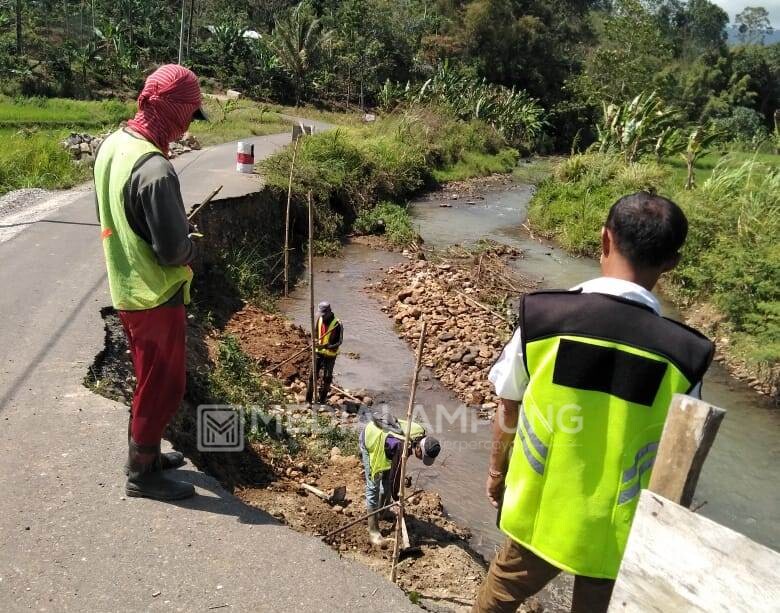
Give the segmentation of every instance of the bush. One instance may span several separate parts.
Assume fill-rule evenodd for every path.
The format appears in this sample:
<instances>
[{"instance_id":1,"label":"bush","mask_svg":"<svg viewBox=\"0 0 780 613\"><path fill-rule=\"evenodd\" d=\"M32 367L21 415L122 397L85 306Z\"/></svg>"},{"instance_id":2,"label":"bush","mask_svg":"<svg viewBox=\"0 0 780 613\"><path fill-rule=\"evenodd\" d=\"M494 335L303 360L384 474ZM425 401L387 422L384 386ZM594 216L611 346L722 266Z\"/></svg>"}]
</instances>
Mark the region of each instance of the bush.
<instances>
[{"instance_id":1,"label":"bush","mask_svg":"<svg viewBox=\"0 0 780 613\"><path fill-rule=\"evenodd\" d=\"M380 234L385 236L390 243L402 247L408 245L416 240L417 235L413 228L407 208L391 202L383 201L373 208L362 210L355 221L353 228L357 234Z\"/></svg>"},{"instance_id":2,"label":"bush","mask_svg":"<svg viewBox=\"0 0 780 613\"><path fill-rule=\"evenodd\" d=\"M753 109L745 107L735 107L730 116L713 120L714 129L723 134L722 142L733 142L744 147L753 148L770 138L762 115Z\"/></svg>"},{"instance_id":3,"label":"bush","mask_svg":"<svg viewBox=\"0 0 780 613\"><path fill-rule=\"evenodd\" d=\"M317 204L315 235L321 238L336 238L352 225L365 209L371 209L380 201L403 201L425 185L456 177L461 178L498 171L510 171L517 161L517 152L506 147L505 141L493 128L479 121L465 122L434 113L430 109L393 115L370 125L357 127L341 127L300 140L295 163L293 190L297 201L304 201L308 191L312 192ZM261 162L261 168L267 183L287 192L293 149L288 148Z\"/></svg>"},{"instance_id":4,"label":"bush","mask_svg":"<svg viewBox=\"0 0 780 613\"><path fill-rule=\"evenodd\" d=\"M69 154L51 134L39 133L18 133L4 136L3 146L0 150L0 194L15 189L29 187L56 188L69 187L88 178L91 172L87 166L80 166L73 163Z\"/></svg>"},{"instance_id":5,"label":"bush","mask_svg":"<svg viewBox=\"0 0 780 613\"><path fill-rule=\"evenodd\" d=\"M529 215L532 226L543 235L557 240L569 251L596 257L600 251L599 231L613 202L623 195L640 190L655 190L670 197L683 207L689 219L690 228L681 263L668 277L668 289L682 301L703 300L711 302L727 317L733 332L732 347L736 353L754 362L772 365L780 358L780 242L780 175L772 161L762 162L752 159L742 161L727 156L715 166L710 177L699 189L684 190L676 175L655 162L627 164L615 156L588 153L574 156L560 165L550 177L542 182L531 203Z\"/></svg>"}]
</instances>

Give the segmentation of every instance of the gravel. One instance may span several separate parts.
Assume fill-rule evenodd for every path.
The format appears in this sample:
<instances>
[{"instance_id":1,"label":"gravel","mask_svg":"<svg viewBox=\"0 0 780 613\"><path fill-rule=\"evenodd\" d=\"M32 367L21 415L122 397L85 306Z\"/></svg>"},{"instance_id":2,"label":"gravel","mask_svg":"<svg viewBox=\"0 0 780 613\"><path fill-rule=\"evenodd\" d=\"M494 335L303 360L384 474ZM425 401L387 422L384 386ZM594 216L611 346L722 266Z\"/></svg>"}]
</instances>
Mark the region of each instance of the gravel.
<instances>
[{"instance_id":1,"label":"gravel","mask_svg":"<svg viewBox=\"0 0 780 613\"><path fill-rule=\"evenodd\" d=\"M54 192L39 188L24 188L9 192L0 197L0 217L16 212L20 210L34 205L50 197Z\"/></svg>"}]
</instances>

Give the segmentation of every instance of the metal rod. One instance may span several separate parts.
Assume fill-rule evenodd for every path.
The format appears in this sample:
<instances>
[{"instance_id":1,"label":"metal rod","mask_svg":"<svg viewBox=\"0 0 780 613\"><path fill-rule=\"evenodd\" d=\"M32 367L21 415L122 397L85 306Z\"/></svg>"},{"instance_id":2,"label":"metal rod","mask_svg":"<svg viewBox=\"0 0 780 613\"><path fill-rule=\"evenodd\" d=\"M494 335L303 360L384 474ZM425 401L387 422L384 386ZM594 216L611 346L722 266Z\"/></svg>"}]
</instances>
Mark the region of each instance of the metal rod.
<instances>
[{"instance_id":1,"label":"metal rod","mask_svg":"<svg viewBox=\"0 0 780 613\"><path fill-rule=\"evenodd\" d=\"M426 322L423 320L418 345L416 359L406 417L406 430L404 434L404 440L401 459L400 476L398 520L396 524L395 538L390 579L395 584L397 573L397 567L404 522L405 477L411 433L411 429L415 398L421 364L426 332Z\"/></svg>"},{"instance_id":2,"label":"metal rod","mask_svg":"<svg viewBox=\"0 0 780 613\"><path fill-rule=\"evenodd\" d=\"M181 5L180 33L179 47L178 52L178 64L182 64L183 48L184 32L185 10L186 0L182 0Z\"/></svg>"}]
</instances>

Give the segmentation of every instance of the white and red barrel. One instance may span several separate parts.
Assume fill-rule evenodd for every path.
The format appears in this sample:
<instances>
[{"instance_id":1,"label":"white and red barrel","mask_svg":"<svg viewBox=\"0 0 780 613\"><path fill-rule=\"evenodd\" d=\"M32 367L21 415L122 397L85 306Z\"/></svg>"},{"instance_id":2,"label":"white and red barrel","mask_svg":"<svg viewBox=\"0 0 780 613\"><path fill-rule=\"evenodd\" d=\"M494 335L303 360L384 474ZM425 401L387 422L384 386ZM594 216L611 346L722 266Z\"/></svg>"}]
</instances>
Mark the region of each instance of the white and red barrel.
<instances>
[{"instance_id":1,"label":"white and red barrel","mask_svg":"<svg viewBox=\"0 0 780 613\"><path fill-rule=\"evenodd\" d=\"M249 143L242 142L238 142L237 148L236 171L240 173L246 173L250 174L254 172L254 145Z\"/></svg>"}]
</instances>

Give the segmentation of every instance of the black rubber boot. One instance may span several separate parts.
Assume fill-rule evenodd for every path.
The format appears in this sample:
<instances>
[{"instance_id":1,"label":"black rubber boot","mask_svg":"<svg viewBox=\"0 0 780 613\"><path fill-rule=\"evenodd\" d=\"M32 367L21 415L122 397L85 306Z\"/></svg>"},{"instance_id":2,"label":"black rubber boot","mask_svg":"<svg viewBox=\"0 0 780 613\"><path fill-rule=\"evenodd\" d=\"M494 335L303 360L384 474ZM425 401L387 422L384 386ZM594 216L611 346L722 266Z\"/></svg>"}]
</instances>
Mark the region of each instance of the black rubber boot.
<instances>
[{"instance_id":1,"label":"black rubber boot","mask_svg":"<svg viewBox=\"0 0 780 613\"><path fill-rule=\"evenodd\" d=\"M158 470L166 470L179 468L186 463L184 456L181 452L175 451L169 452L160 452L159 458L159 462L154 464L154 468ZM128 445L131 441L131 430L132 416L128 423ZM129 475L129 461L125 463L124 471L126 476Z\"/></svg>"},{"instance_id":2,"label":"black rubber boot","mask_svg":"<svg viewBox=\"0 0 780 613\"><path fill-rule=\"evenodd\" d=\"M195 492L194 486L188 483L174 480L167 477L160 468L161 460L159 446L144 446L138 445L131 439L129 443L128 468L128 477L126 485L126 494L130 497L144 497L159 500L178 500L193 496Z\"/></svg>"}]
</instances>

